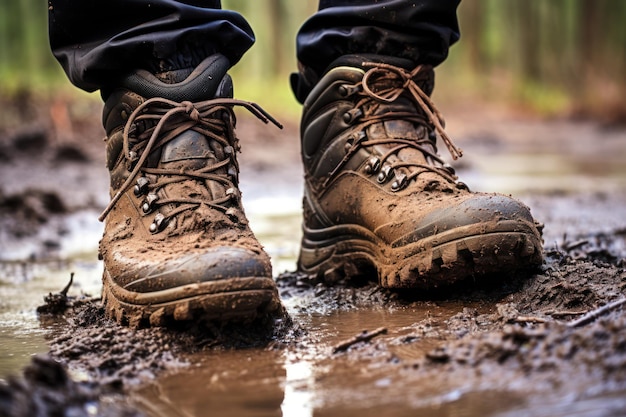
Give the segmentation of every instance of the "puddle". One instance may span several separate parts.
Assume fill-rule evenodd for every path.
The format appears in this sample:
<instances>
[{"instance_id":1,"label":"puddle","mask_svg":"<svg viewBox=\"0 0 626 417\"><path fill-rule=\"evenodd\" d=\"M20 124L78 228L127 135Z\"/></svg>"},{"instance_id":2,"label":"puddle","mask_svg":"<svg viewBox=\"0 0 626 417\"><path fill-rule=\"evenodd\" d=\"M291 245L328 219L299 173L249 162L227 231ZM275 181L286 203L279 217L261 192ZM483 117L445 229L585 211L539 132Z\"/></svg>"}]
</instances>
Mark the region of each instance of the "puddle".
<instances>
[{"instance_id":1,"label":"puddle","mask_svg":"<svg viewBox=\"0 0 626 417\"><path fill-rule=\"evenodd\" d=\"M43 298L46 294L59 292L68 283L71 272L75 272L76 279L71 291L72 294L98 294L101 286L100 281L101 271L99 262L82 260L77 254L74 259L65 261L56 260L31 262L27 263L10 261L0 261L0 378L17 373L29 362L32 355L49 351L45 337L48 329L43 327L36 313L36 308L43 303Z\"/></svg>"},{"instance_id":2,"label":"puddle","mask_svg":"<svg viewBox=\"0 0 626 417\"><path fill-rule=\"evenodd\" d=\"M284 301L292 317L305 330L305 335L297 345L286 350L256 349L216 351L186 358L193 366L161 377L130 394L130 400L151 416L204 416L208 410L213 410L221 416L296 416L300 417L326 415L388 415L384 407L406 412L420 404L419 400L403 404L393 392L395 383L400 383L386 367L380 365L378 358L374 360L333 352L333 348L363 331L384 327L389 330L371 342L395 345L390 351L404 360L415 358L432 349L440 340L424 340L403 351L401 341L407 338L416 338L414 324L430 317L433 326L438 326L465 307L475 307L486 311L484 304L430 303L423 308L363 308L347 311L336 311L329 314L307 314L295 309L298 298ZM434 397L438 403L457 402L464 395L457 393L437 392L430 387L417 387L409 394L418 398L426 394L429 399L422 404L432 405ZM501 401L499 405L511 405L508 401ZM388 367L397 368L396 363L390 363ZM486 408L473 406L473 411ZM493 402L488 408L495 409Z\"/></svg>"},{"instance_id":3,"label":"puddle","mask_svg":"<svg viewBox=\"0 0 626 417\"><path fill-rule=\"evenodd\" d=\"M528 194L578 193L582 192L601 193L621 192L626 186L626 166L623 162L626 152L619 148L616 153L608 156L604 155L591 158L584 154L550 153L535 153L524 151L501 154L494 154L481 157L468 156L466 162L470 167L460 171L460 178L473 189L488 192L497 192L522 196Z\"/></svg>"}]
</instances>

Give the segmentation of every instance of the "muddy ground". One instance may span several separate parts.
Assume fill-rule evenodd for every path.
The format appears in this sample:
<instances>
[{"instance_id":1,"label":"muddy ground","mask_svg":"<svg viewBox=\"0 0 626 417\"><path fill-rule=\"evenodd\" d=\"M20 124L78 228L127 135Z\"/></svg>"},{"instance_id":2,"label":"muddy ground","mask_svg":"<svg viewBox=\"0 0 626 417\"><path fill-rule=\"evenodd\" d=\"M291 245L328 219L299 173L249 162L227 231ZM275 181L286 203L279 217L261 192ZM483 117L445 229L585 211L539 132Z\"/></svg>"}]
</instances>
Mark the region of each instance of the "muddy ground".
<instances>
[{"instance_id":1,"label":"muddy ground","mask_svg":"<svg viewBox=\"0 0 626 417\"><path fill-rule=\"evenodd\" d=\"M287 315L238 326L205 324L166 329L127 329L105 319L99 300L101 265L95 254L101 227L95 217L107 202L107 181L99 119L100 103L82 98L41 103L25 96L18 102L4 102L0 126L0 301L0 416L68 415L75 416L265 416L427 415L432 416L624 416L626 411L626 271L626 128L598 125L592 121L544 120L492 108L449 104L448 130L467 155L457 165L459 174L473 189L509 193L522 198L545 225L545 263L536 272L486 277L439 293L384 291L371 282L341 282L334 285L307 280L293 272L299 236L300 167L298 161L297 123L288 121L282 132L242 116L238 130L243 149L241 157L243 199L253 228L271 256ZM62 292L74 272L72 285Z\"/></svg>"}]
</instances>

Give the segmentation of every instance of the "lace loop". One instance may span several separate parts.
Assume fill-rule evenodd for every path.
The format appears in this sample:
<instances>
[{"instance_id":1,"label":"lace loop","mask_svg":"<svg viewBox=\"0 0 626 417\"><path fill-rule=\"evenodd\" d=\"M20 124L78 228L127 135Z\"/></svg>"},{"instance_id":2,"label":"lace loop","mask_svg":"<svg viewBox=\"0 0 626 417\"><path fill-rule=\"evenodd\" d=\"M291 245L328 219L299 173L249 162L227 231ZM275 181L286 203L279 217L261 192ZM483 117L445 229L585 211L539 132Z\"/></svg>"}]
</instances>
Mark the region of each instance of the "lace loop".
<instances>
[{"instance_id":1,"label":"lace loop","mask_svg":"<svg viewBox=\"0 0 626 417\"><path fill-rule=\"evenodd\" d=\"M235 99L221 98L195 103L187 101L180 103L162 98L152 98L139 105L128 118L123 130L123 153L130 169L129 175L99 217L100 222L104 220L120 199L136 180L141 171L172 177L161 182L161 186L190 178L219 181L226 186L233 186L229 179L210 173L230 164L237 164L233 150L237 148L233 123L230 119L226 120L220 116L224 111L231 112L233 107L238 106L244 108L265 123L272 123L282 129L282 125L255 103ZM163 146L183 132L192 129L218 142L225 148L226 159L203 169L186 171L151 168L145 166L148 157L153 150ZM167 215L162 215L166 220L181 212L201 204L216 207L232 198L229 196L224 199L218 199L213 202L185 198L164 200L152 203L160 206L170 203L184 204ZM143 122L156 122L155 126L147 129L135 137L135 133ZM220 207L224 212L228 209ZM226 151L227 147L231 152Z\"/></svg>"},{"instance_id":2,"label":"lace loop","mask_svg":"<svg viewBox=\"0 0 626 417\"><path fill-rule=\"evenodd\" d=\"M440 136L448 149L453 159L455 160L462 156L462 150L454 145L452 141L446 133L444 129L445 125L445 120L430 98L419 86L415 80L416 76L425 68L421 65L418 66L410 72L402 68L387 64L381 63L365 62L361 65L365 67L372 67L364 75L362 80L363 92L372 98L381 102L390 103L395 101L406 91L410 92L410 96L426 115L429 121ZM380 79L392 81L399 81L398 86L384 89L378 92L374 91L373 86Z\"/></svg>"},{"instance_id":3,"label":"lace loop","mask_svg":"<svg viewBox=\"0 0 626 417\"><path fill-rule=\"evenodd\" d=\"M357 100L353 109L344 114L344 121L360 127L359 134L353 135L354 139L346 142L346 153L343 158L328 175L323 184L324 188L360 149L381 145L387 148L383 155L372 154L363 170L369 174L377 174L376 180L381 184L386 182L392 177L391 173L396 170L403 170L396 175L392 190L397 191L407 186L409 182L425 172L435 173L451 183L457 183L455 173L432 149L435 137L429 136L420 139L398 138L394 137L370 139L364 133L364 129L375 124L391 120L405 120L429 127L440 136L446 145L453 159L457 159L462 156L462 150L455 146L444 130L445 122L443 117L429 97L419 86L416 80L425 67L419 66L410 71L387 64L370 62L364 62L362 67L369 67L358 84L341 86L347 91L360 93L361 98ZM402 96L407 97L422 111L423 115L411 110L404 110L384 112L377 112L380 103L391 104ZM425 163L397 161L389 160L392 156L407 148L419 150L427 160L440 164L441 167ZM347 116L358 115L358 120L354 117Z\"/></svg>"}]
</instances>

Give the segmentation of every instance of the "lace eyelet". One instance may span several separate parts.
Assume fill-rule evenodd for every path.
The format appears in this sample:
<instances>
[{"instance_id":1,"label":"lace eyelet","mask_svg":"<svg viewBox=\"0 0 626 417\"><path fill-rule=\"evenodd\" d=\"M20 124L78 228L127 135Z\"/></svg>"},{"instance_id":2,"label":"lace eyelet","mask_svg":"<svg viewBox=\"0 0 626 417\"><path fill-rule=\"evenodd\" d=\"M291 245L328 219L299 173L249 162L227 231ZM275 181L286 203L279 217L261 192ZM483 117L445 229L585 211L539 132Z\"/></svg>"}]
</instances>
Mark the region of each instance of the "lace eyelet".
<instances>
[{"instance_id":1,"label":"lace eyelet","mask_svg":"<svg viewBox=\"0 0 626 417\"><path fill-rule=\"evenodd\" d=\"M337 92L340 97L342 98L346 98L352 95L356 92L360 90L359 86L355 85L343 84L337 88Z\"/></svg>"},{"instance_id":2,"label":"lace eyelet","mask_svg":"<svg viewBox=\"0 0 626 417\"><path fill-rule=\"evenodd\" d=\"M228 197L233 200L237 200L240 196L240 194L236 188L230 187L232 188L228 188L225 193L227 197Z\"/></svg>"},{"instance_id":3,"label":"lace eyelet","mask_svg":"<svg viewBox=\"0 0 626 417\"><path fill-rule=\"evenodd\" d=\"M145 177L139 177L137 180L133 190L136 197L137 196L138 197L143 195L147 192L149 183L150 183L148 179Z\"/></svg>"},{"instance_id":4,"label":"lace eyelet","mask_svg":"<svg viewBox=\"0 0 626 417\"><path fill-rule=\"evenodd\" d=\"M387 180L392 170L392 169L390 165L387 165L383 166L377 178L377 181L382 184L383 183Z\"/></svg>"},{"instance_id":5,"label":"lace eyelet","mask_svg":"<svg viewBox=\"0 0 626 417\"><path fill-rule=\"evenodd\" d=\"M240 210L234 207L229 207L225 212L225 213L230 219L230 220L234 222L242 225L246 225L247 223L245 216L243 216Z\"/></svg>"},{"instance_id":6,"label":"lace eyelet","mask_svg":"<svg viewBox=\"0 0 626 417\"><path fill-rule=\"evenodd\" d=\"M139 158L138 154L134 151L130 151L126 163L127 170L130 172L134 169L139 159Z\"/></svg>"},{"instance_id":7,"label":"lace eyelet","mask_svg":"<svg viewBox=\"0 0 626 417\"><path fill-rule=\"evenodd\" d=\"M346 124L350 124L363 115L363 113L360 109L356 108L348 111L344 113L342 118L343 120Z\"/></svg>"},{"instance_id":8,"label":"lace eyelet","mask_svg":"<svg viewBox=\"0 0 626 417\"><path fill-rule=\"evenodd\" d=\"M142 210L144 214L148 214L152 212L154 208L154 203L158 200L158 196L155 194L148 194L142 206Z\"/></svg>"},{"instance_id":9,"label":"lace eyelet","mask_svg":"<svg viewBox=\"0 0 626 417\"><path fill-rule=\"evenodd\" d=\"M368 174L373 174L375 173L379 170L380 166L380 159L376 157L371 157L365 166L364 171Z\"/></svg>"},{"instance_id":10,"label":"lace eyelet","mask_svg":"<svg viewBox=\"0 0 626 417\"><path fill-rule=\"evenodd\" d=\"M463 182L458 181L458 182L455 183L457 189L461 190L465 190L469 191L470 190L468 186Z\"/></svg>"},{"instance_id":11,"label":"lace eyelet","mask_svg":"<svg viewBox=\"0 0 626 417\"><path fill-rule=\"evenodd\" d=\"M352 148L354 144L354 140L351 138L349 138L344 145L344 150L347 152L349 152L351 148Z\"/></svg>"},{"instance_id":12,"label":"lace eyelet","mask_svg":"<svg viewBox=\"0 0 626 417\"><path fill-rule=\"evenodd\" d=\"M450 165L451 164L446 163L443 165L443 169L445 169L450 175L454 176L456 173L455 169Z\"/></svg>"},{"instance_id":13,"label":"lace eyelet","mask_svg":"<svg viewBox=\"0 0 626 417\"><path fill-rule=\"evenodd\" d=\"M153 234L157 233L163 230L167 225L167 219L163 214L159 213L157 213L154 218L153 222L149 227L150 232Z\"/></svg>"},{"instance_id":14,"label":"lace eyelet","mask_svg":"<svg viewBox=\"0 0 626 417\"><path fill-rule=\"evenodd\" d=\"M407 175L403 173L397 173L394 181L391 186L392 191L398 191L404 188L407 184Z\"/></svg>"}]
</instances>

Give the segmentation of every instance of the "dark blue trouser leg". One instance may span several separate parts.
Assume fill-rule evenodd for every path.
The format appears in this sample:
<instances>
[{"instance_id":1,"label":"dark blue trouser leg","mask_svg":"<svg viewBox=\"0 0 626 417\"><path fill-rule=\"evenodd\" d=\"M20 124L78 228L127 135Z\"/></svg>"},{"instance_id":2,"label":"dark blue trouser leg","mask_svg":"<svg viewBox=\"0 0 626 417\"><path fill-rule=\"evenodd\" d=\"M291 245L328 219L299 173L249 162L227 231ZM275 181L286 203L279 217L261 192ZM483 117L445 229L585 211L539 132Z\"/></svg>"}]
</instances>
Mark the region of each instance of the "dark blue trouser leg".
<instances>
[{"instance_id":1,"label":"dark blue trouser leg","mask_svg":"<svg viewBox=\"0 0 626 417\"><path fill-rule=\"evenodd\" d=\"M442 62L447 56L449 47L460 38L456 10L461 0L319 0L319 11L302 26L297 37L297 52L299 61L304 65L313 69L318 73L322 73L331 62L343 55L357 53L377 54L409 59L417 63L436 65Z\"/></svg>"},{"instance_id":2,"label":"dark blue trouser leg","mask_svg":"<svg viewBox=\"0 0 626 417\"><path fill-rule=\"evenodd\" d=\"M252 29L239 13L221 9L221 0L49 0L49 32L52 51L61 64L72 83L81 89L94 91L106 85L118 75L140 68L156 71L195 65L208 55L219 52L228 57L232 64L236 63L255 41Z\"/></svg>"},{"instance_id":3,"label":"dark blue trouser leg","mask_svg":"<svg viewBox=\"0 0 626 417\"><path fill-rule=\"evenodd\" d=\"M459 39L459 30L456 11L461 0L319 0L319 11L303 24L297 36L297 54L301 72L292 79L292 86L299 100L303 101L311 88L334 60L346 54L374 54L407 59L419 64L439 65L447 57L450 46Z\"/></svg>"},{"instance_id":4,"label":"dark blue trouser leg","mask_svg":"<svg viewBox=\"0 0 626 417\"><path fill-rule=\"evenodd\" d=\"M118 75L140 68L156 71L195 65L205 57L216 52L224 54L234 65L254 42L254 34L245 19L238 13L221 9L220 0L50 0L49 25L51 48L72 82L77 86L88 91L93 91L104 86ZM457 40L459 35L456 11L459 0L320 0L319 11L303 25L297 36L297 52L300 63L319 77L333 60L345 54L360 53L380 54L410 59L417 63L440 64L447 55L449 46Z\"/></svg>"}]
</instances>

